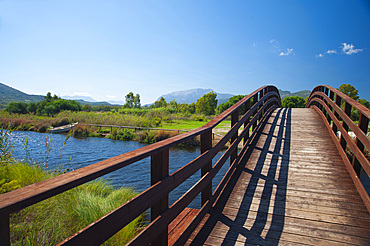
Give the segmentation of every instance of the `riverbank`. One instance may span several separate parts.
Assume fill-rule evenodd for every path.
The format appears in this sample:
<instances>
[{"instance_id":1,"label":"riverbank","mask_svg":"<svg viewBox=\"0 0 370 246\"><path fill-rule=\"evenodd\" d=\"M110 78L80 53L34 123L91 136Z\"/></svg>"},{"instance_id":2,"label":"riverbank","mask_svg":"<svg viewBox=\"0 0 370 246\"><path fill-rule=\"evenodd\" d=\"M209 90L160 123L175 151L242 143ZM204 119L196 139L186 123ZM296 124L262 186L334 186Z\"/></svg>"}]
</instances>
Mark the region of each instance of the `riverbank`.
<instances>
[{"instance_id":1,"label":"riverbank","mask_svg":"<svg viewBox=\"0 0 370 246\"><path fill-rule=\"evenodd\" d=\"M10 223L11 241L12 245L54 245L75 233L137 195L138 193L132 189L127 187L115 188L111 185L101 180L97 180L83 185L11 214L10 219ZM28 185L42 181L56 176L61 174L66 170L60 169L57 171L47 171L45 166L37 164L31 164L24 162L17 162L13 160L12 155L14 150L10 141L10 136L9 131L1 129L0 140L4 144L0 146L2 154L0 164L0 194L12 191ZM108 241L106 245L124 245L136 235L144 225L144 215L142 215L119 232Z\"/></svg>"},{"instance_id":2,"label":"riverbank","mask_svg":"<svg viewBox=\"0 0 370 246\"><path fill-rule=\"evenodd\" d=\"M191 130L202 126L213 117L208 117L196 115L173 114L169 115L160 111L143 115L141 114L123 114L116 112L76 112L64 111L53 117L38 116L30 114L11 114L5 111L0 111L0 124L5 128L11 128L14 130L24 131L47 132L50 126L56 127L76 122L82 123L69 132L75 137L94 137L107 138L115 140L136 141L143 143L150 144L178 135L182 131ZM153 127L164 130L146 131L148 130L138 131L127 129L115 129L104 127L97 127L87 126L83 124L95 124L123 126L144 127L148 128ZM216 128L217 134L221 134L226 133L230 125L230 121L224 121ZM195 138L181 144L179 146L199 146L200 142L199 138ZM178 130L178 131L169 131L165 129Z\"/></svg>"}]
</instances>

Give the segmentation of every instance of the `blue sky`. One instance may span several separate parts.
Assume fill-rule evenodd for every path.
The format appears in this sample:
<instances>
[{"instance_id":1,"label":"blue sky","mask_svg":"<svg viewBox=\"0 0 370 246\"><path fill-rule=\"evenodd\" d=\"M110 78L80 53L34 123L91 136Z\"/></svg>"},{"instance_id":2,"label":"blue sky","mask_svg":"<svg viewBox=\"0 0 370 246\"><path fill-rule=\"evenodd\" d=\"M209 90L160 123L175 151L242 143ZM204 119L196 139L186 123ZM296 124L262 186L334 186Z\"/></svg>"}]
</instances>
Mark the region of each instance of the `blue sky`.
<instances>
[{"instance_id":1,"label":"blue sky","mask_svg":"<svg viewBox=\"0 0 370 246\"><path fill-rule=\"evenodd\" d=\"M306 89L311 90L318 84L327 84L337 88L344 83L350 83L359 90L360 97L370 101L370 2L365 0L335 1L177 1L66 1L0 0L0 81L27 93L44 95L49 91L60 96L67 95L88 95L97 100L123 100L128 92L140 93L142 104L154 102L160 95L174 91L196 88L210 88L220 93L247 94L264 85L271 84L283 90L297 91Z\"/></svg>"}]
</instances>

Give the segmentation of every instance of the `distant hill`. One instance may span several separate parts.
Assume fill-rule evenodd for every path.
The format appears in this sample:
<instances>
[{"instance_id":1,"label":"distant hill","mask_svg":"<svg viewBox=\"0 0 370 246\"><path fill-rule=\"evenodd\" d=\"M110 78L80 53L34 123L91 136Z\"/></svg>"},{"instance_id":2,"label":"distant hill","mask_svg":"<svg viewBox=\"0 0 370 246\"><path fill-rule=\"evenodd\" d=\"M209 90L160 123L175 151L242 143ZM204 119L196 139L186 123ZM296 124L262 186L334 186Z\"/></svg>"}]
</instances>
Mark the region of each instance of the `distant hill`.
<instances>
[{"instance_id":1,"label":"distant hill","mask_svg":"<svg viewBox=\"0 0 370 246\"><path fill-rule=\"evenodd\" d=\"M304 90L292 93L289 91L284 91L279 89L280 97L281 95L281 100L285 98L285 97L294 96L298 96L304 98L305 98L310 95L311 91L309 90Z\"/></svg>"},{"instance_id":2,"label":"distant hill","mask_svg":"<svg viewBox=\"0 0 370 246\"><path fill-rule=\"evenodd\" d=\"M96 100L88 96L77 96L79 95L72 96L64 95L66 96L62 96L61 98L69 100L82 100L88 102L97 102Z\"/></svg>"},{"instance_id":3,"label":"distant hill","mask_svg":"<svg viewBox=\"0 0 370 246\"><path fill-rule=\"evenodd\" d=\"M2 83L0 83L0 108L6 108L9 103L14 102L22 102L29 103L33 102L35 103L43 100L45 96L37 95L30 95L13 88Z\"/></svg>"},{"instance_id":4,"label":"distant hill","mask_svg":"<svg viewBox=\"0 0 370 246\"><path fill-rule=\"evenodd\" d=\"M19 102L32 103L30 102L36 103L40 101L44 100L44 96L40 95L30 95L13 88L2 83L0 83L0 109L4 109L5 108L12 102ZM89 102L81 99L75 100L74 97L63 96L64 99L73 100L77 101L77 102L81 103L81 105L88 103L93 106L108 105L113 105L107 102L96 102L94 99L90 98L95 101L93 102Z\"/></svg>"},{"instance_id":5,"label":"distant hill","mask_svg":"<svg viewBox=\"0 0 370 246\"><path fill-rule=\"evenodd\" d=\"M109 103L104 101L98 102L94 102L86 101L81 99L77 99L77 100L74 101L76 101L80 103L81 105L90 104L92 106L111 106L113 105ZM73 100L75 99L67 99L69 100Z\"/></svg>"},{"instance_id":6,"label":"distant hill","mask_svg":"<svg viewBox=\"0 0 370 246\"><path fill-rule=\"evenodd\" d=\"M74 100L78 102L82 105L89 104L93 106L108 106L117 105L121 105L120 103L112 102L101 101L97 101L91 97L87 96L77 96L79 95L71 96L66 95L61 97L64 99L70 100Z\"/></svg>"},{"instance_id":7,"label":"distant hill","mask_svg":"<svg viewBox=\"0 0 370 246\"><path fill-rule=\"evenodd\" d=\"M158 101L163 96L168 103L173 100L176 100L177 103L185 103L190 104L197 101L197 100L205 94L215 90L210 89L206 89L196 88L198 89L193 89L181 91L177 91L166 94L163 95L158 98ZM225 102L231 97L235 95L230 94L220 93L214 92L218 94L217 95L218 104L220 104Z\"/></svg>"}]
</instances>

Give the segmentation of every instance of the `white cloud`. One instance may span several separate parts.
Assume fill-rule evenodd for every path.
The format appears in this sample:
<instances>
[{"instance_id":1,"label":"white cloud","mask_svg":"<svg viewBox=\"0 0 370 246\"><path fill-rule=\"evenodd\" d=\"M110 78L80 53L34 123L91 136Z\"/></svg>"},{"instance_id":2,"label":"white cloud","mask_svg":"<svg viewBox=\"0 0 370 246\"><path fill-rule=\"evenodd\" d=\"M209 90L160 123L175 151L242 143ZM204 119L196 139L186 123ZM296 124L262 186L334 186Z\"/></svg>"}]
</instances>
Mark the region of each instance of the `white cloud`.
<instances>
[{"instance_id":1,"label":"white cloud","mask_svg":"<svg viewBox=\"0 0 370 246\"><path fill-rule=\"evenodd\" d=\"M293 52L293 48L291 49L288 48L286 52L284 54L283 50L279 55L280 56L287 56L291 54L295 54Z\"/></svg>"},{"instance_id":2,"label":"white cloud","mask_svg":"<svg viewBox=\"0 0 370 246\"><path fill-rule=\"evenodd\" d=\"M330 49L325 51L324 53L321 53L315 56L316 57L321 58L325 56L326 54L330 55L335 54L339 54L337 55L343 54L350 55L358 53L363 51L363 49L355 49L354 45L352 44L342 43L341 52L337 52L339 51L332 49L331 51Z\"/></svg>"},{"instance_id":3,"label":"white cloud","mask_svg":"<svg viewBox=\"0 0 370 246\"><path fill-rule=\"evenodd\" d=\"M118 98L116 97L118 96L109 95L108 95L105 97L112 99Z\"/></svg>"},{"instance_id":4,"label":"white cloud","mask_svg":"<svg viewBox=\"0 0 370 246\"><path fill-rule=\"evenodd\" d=\"M353 44L342 43L343 47L342 48L342 53L347 54L345 55L350 55L358 53L364 50L362 49L355 49Z\"/></svg>"},{"instance_id":5,"label":"white cloud","mask_svg":"<svg viewBox=\"0 0 370 246\"><path fill-rule=\"evenodd\" d=\"M293 48L289 49L288 47L286 50L286 52L285 52L281 49L279 45L279 41L274 39L271 39L269 42L271 43L274 49L273 50L274 53L278 53L280 57L281 56L295 55L293 51Z\"/></svg>"},{"instance_id":6,"label":"white cloud","mask_svg":"<svg viewBox=\"0 0 370 246\"><path fill-rule=\"evenodd\" d=\"M278 43L278 41L274 39L271 39L270 42L271 44L275 43Z\"/></svg>"}]
</instances>

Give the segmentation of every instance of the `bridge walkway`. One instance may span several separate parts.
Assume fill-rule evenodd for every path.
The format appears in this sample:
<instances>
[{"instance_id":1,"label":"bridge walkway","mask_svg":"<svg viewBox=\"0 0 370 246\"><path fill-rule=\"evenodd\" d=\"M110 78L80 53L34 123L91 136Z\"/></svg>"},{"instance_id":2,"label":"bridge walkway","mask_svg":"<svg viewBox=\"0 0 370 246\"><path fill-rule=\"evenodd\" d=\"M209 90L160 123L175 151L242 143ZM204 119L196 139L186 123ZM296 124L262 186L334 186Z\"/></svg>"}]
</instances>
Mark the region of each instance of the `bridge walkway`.
<instances>
[{"instance_id":1,"label":"bridge walkway","mask_svg":"<svg viewBox=\"0 0 370 246\"><path fill-rule=\"evenodd\" d=\"M299 109L280 109L275 110L267 122L261 126L259 135L253 141L218 200L196 229L188 240L187 245L366 245L370 245L370 216L356 189L343 161L319 114L313 108Z\"/></svg>"}]
</instances>

